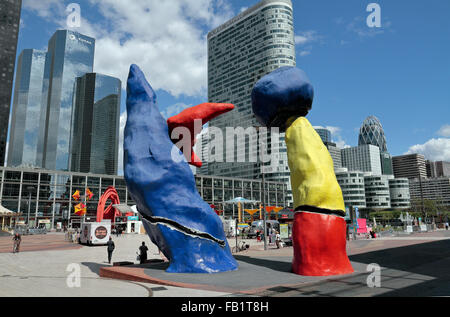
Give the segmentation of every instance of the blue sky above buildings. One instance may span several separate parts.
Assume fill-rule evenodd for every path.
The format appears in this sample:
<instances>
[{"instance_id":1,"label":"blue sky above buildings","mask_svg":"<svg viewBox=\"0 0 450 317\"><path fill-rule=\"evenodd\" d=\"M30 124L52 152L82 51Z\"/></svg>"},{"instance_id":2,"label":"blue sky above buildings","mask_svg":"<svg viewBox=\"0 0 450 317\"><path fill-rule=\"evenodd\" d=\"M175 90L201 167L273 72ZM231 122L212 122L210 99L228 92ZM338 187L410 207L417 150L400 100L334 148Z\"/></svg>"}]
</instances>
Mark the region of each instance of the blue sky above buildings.
<instances>
[{"instance_id":1,"label":"blue sky above buildings","mask_svg":"<svg viewBox=\"0 0 450 317\"><path fill-rule=\"evenodd\" d=\"M359 0L293 0L296 41L297 66L307 73L315 88L315 102L308 118L314 126L330 127L333 139L341 146L357 146L360 127L365 118L371 115L378 117L386 134L388 150L393 156L410 152L423 153L429 160L450 160L450 37L450 1L440 0L363 1ZM174 115L184 108L207 101L207 64L206 35L208 31L255 4L258 0L138 0L134 1L116 0L84 0L75 2L81 7L81 27L71 29L97 38L94 71L120 78L125 86L129 65L135 63L142 67L152 85L157 91L160 110L167 116ZM76 1L48 0L24 0L18 50L18 54L25 48L46 49L48 40L56 30L66 28L67 5ZM366 6L375 1L381 6L381 28L368 28ZM123 92L122 113L126 110ZM122 126L126 123L122 114Z\"/></svg>"}]
</instances>

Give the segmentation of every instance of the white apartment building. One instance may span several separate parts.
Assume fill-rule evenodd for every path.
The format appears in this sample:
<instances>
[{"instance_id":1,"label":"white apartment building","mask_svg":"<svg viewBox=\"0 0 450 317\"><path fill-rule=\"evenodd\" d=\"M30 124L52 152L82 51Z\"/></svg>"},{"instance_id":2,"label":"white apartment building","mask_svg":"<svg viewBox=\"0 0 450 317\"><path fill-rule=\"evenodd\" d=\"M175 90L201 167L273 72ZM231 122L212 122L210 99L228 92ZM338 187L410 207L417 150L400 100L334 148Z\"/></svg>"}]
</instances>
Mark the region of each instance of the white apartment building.
<instances>
[{"instance_id":1,"label":"white apartment building","mask_svg":"<svg viewBox=\"0 0 450 317\"><path fill-rule=\"evenodd\" d=\"M369 172L375 175L381 175L382 173L381 163L380 156L380 151L378 146L370 145L361 145L359 146L341 149L342 163L342 167L346 167L350 171L356 171Z\"/></svg>"}]
</instances>

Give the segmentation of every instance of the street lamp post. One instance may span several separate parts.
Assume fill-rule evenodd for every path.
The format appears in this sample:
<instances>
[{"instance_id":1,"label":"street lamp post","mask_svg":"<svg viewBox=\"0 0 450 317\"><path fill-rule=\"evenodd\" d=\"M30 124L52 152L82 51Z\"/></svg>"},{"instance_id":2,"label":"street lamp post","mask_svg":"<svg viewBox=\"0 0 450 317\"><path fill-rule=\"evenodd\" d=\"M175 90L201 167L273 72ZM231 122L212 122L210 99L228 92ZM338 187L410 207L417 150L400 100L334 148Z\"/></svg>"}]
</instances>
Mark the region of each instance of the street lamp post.
<instances>
[{"instance_id":1,"label":"street lamp post","mask_svg":"<svg viewBox=\"0 0 450 317\"><path fill-rule=\"evenodd\" d=\"M263 219L263 228L264 246L264 250L267 250L267 215L265 205L265 175L264 166L265 165L261 164L261 169L262 189L262 199ZM260 127L258 126L253 127L257 130L257 140L259 140L261 145L265 147L266 147L266 144L264 140L259 134Z\"/></svg>"},{"instance_id":2,"label":"street lamp post","mask_svg":"<svg viewBox=\"0 0 450 317\"><path fill-rule=\"evenodd\" d=\"M31 199L31 192L34 188L30 186L27 187L28 195L28 203L27 220L27 224L29 227L30 215ZM35 218L35 225L37 220Z\"/></svg>"},{"instance_id":3,"label":"street lamp post","mask_svg":"<svg viewBox=\"0 0 450 317\"><path fill-rule=\"evenodd\" d=\"M419 182L421 197L421 209L422 213L423 221L425 221L425 209L424 202L423 189L422 182L421 178L420 169L418 170ZM423 164L419 164L419 167L424 166L426 167L426 165L422 163Z\"/></svg>"},{"instance_id":4,"label":"street lamp post","mask_svg":"<svg viewBox=\"0 0 450 317\"><path fill-rule=\"evenodd\" d=\"M262 198L263 216L264 237L264 250L267 250L267 233L266 220L267 216L265 208L265 187L264 170L264 166L262 166L262 189L263 193Z\"/></svg>"}]
</instances>

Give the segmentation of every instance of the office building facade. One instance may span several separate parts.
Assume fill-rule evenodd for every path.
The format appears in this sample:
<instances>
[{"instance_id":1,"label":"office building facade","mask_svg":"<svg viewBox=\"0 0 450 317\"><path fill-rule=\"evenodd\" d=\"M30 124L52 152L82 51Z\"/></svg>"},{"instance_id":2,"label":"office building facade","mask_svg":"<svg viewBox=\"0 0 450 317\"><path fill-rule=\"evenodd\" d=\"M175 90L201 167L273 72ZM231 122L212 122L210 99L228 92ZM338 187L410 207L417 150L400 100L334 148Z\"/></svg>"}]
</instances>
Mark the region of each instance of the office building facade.
<instances>
[{"instance_id":1,"label":"office building facade","mask_svg":"<svg viewBox=\"0 0 450 317\"><path fill-rule=\"evenodd\" d=\"M378 146L370 145L362 145L360 146L341 149L342 167L346 168L350 171L356 171L369 172L375 175L381 175L382 173L380 157L380 152Z\"/></svg>"},{"instance_id":2,"label":"office building facade","mask_svg":"<svg viewBox=\"0 0 450 317\"><path fill-rule=\"evenodd\" d=\"M21 12L22 0L2 0L0 3L0 166L3 166L5 162L7 141L11 102L17 46Z\"/></svg>"},{"instance_id":3,"label":"office building facade","mask_svg":"<svg viewBox=\"0 0 450 317\"><path fill-rule=\"evenodd\" d=\"M366 208L366 198L364 176L364 172L357 172L353 171L349 172L346 168L340 168L335 170L337 180L341 188L344 200L345 206L350 207Z\"/></svg>"},{"instance_id":4,"label":"office building facade","mask_svg":"<svg viewBox=\"0 0 450 317\"><path fill-rule=\"evenodd\" d=\"M440 209L450 211L450 177L440 177L438 178L416 179L409 179L410 191L411 200L419 202L423 199L426 200L432 200L438 205Z\"/></svg>"},{"instance_id":5,"label":"office building facade","mask_svg":"<svg viewBox=\"0 0 450 317\"><path fill-rule=\"evenodd\" d=\"M74 215L74 206L80 203L80 200L75 200L71 195L77 190L83 194L88 188L95 195L86 203L87 207L86 221L95 221L99 199L109 186L114 186L118 193L121 204L136 205L130 196L123 176L106 175L87 173L20 168L0 167L0 204L9 210L21 213L18 220L26 223L29 219L32 226L42 220L50 221L53 227L59 222L66 224L80 224L81 216ZM238 197L243 197L248 199L261 200L262 194L262 186L261 181L233 178L205 176L195 176L196 187L200 195L206 202L224 208L226 216L237 215L237 204L224 204L224 201ZM287 189L286 184L274 182L266 182L265 189L267 205L278 206L285 206L286 193ZM258 208L259 204L247 205L243 208Z\"/></svg>"},{"instance_id":6,"label":"office building facade","mask_svg":"<svg viewBox=\"0 0 450 317\"><path fill-rule=\"evenodd\" d=\"M70 152L70 170L76 172L112 175L117 174L118 154L118 150L121 90L121 81L117 78L95 73L88 73L83 76L76 79L74 91L74 100L72 120Z\"/></svg>"},{"instance_id":7,"label":"office building facade","mask_svg":"<svg viewBox=\"0 0 450 317\"><path fill-rule=\"evenodd\" d=\"M39 132L39 120L41 108L42 90L42 83L47 52L31 49L26 49L21 52L18 61L15 83L11 122L7 165L12 167L17 166L40 167L37 163L37 143Z\"/></svg>"},{"instance_id":8,"label":"office building facade","mask_svg":"<svg viewBox=\"0 0 450 317\"><path fill-rule=\"evenodd\" d=\"M419 178L426 178L427 176L426 165L424 156L420 154L406 154L408 155L395 156L392 158L393 166L393 170L395 178L406 178L410 179Z\"/></svg>"},{"instance_id":9,"label":"office building facade","mask_svg":"<svg viewBox=\"0 0 450 317\"><path fill-rule=\"evenodd\" d=\"M337 147L335 143L333 143L329 142L331 143L326 143L325 145L328 150L333 161L333 166L335 171L341 168L342 168L342 158L341 149Z\"/></svg>"},{"instance_id":10,"label":"office building facade","mask_svg":"<svg viewBox=\"0 0 450 317\"><path fill-rule=\"evenodd\" d=\"M409 185L409 180L406 178L395 178L393 179L389 179L389 184L390 198L391 208L400 209L406 209L411 207L410 203L411 199Z\"/></svg>"},{"instance_id":11,"label":"office building facade","mask_svg":"<svg viewBox=\"0 0 450 317\"><path fill-rule=\"evenodd\" d=\"M393 176L381 175L369 175L364 177L365 190L366 200L366 208L373 209L387 209L391 208L390 195L389 179L394 177Z\"/></svg>"},{"instance_id":12,"label":"office building facade","mask_svg":"<svg viewBox=\"0 0 450 317\"><path fill-rule=\"evenodd\" d=\"M210 127L218 127L226 138L226 127L239 127L246 128L260 126L253 114L251 99L251 92L256 82L265 75L282 66L296 66L292 2L288 0L264 0L208 33L208 102L231 103L235 105L234 110L210 121ZM283 133L278 137L274 142L278 143L280 156L274 158L276 164L266 168L261 161L251 162L247 159L243 162L237 162L237 158L232 162L208 162L208 174L232 177L243 177L253 179L260 179L263 171L267 180L275 180L290 183L289 170ZM244 148L240 149L235 148L235 154L249 156L249 151L258 147L249 144L257 141L246 137ZM267 142L267 148L271 151L272 147L270 133ZM225 143L230 141L226 139Z\"/></svg>"},{"instance_id":13,"label":"office building facade","mask_svg":"<svg viewBox=\"0 0 450 317\"><path fill-rule=\"evenodd\" d=\"M44 74L42 106L40 120L40 134L38 140L38 149L43 150L38 152L38 161L42 162L40 166L52 170L68 170L69 166L69 153L70 139L71 117L73 110L73 91L76 78L93 71L93 65L95 45L95 39L89 37L76 32L65 30L59 30L50 38L48 45L48 51Z\"/></svg>"},{"instance_id":14,"label":"office building facade","mask_svg":"<svg viewBox=\"0 0 450 317\"><path fill-rule=\"evenodd\" d=\"M431 178L444 177L450 176L450 162L443 161L439 161L435 162L426 160L427 177Z\"/></svg>"}]
</instances>

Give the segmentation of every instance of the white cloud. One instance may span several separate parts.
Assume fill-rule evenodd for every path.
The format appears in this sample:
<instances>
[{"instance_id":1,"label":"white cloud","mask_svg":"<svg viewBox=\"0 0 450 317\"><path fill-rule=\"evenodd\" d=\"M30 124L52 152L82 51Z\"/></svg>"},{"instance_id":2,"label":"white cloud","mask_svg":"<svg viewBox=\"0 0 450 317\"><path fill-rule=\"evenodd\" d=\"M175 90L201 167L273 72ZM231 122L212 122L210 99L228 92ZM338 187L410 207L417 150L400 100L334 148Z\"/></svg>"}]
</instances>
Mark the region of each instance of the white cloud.
<instances>
[{"instance_id":1,"label":"white cloud","mask_svg":"<svg viewBox=\"0 0 450 317\"><path fill-rule=\"evenodd\" d=\"M340 134L342 130L340 127L328 126L322 127L324 126L313 126L314 129L326 129L330 131L331 135L332 142L335 143L338 148L347 148L352 147L346 143L341 134Z\"/></svg>"},{"instance_id":2,"label":"white cloud","mask_svg":"<svg viewBox=\"0 0 450 317\"><path fill-rule=\"evenodd\" d=\"M439 136L446 137L450 137L450 125L448 124L444 124L446 125L443 125L437 133Z\"/></svg>"},{"instance_id":3,"label":"white cloud","mask_svg":"<svg viewBox=\"0 0 450 317\"><path fill-rule=\"evenodd\" d=\"M96 21L88 21L84 19L83 10L92 9L85 6L81 6L81 28L71 28L73 30L96 38L96 47L94 71L119 78L125 87L130 65L134 63L141 67L155 90L162 89L177 97L182 94L189 96L205 96L207 88L207 31L223 23L235 15L228 2L221 0L136 0L132 1L114 0L89 0L90 4L97 8L103 18ZM62 27L67 29L65 8L60 0L45 0L41 1L25 0L27 9L35 11L40 16Z\"/></svg>"},{"instance_id":4,"label":"white cloud","mask_svg":"<svg viewBox=\"0 0 450 317\"><path fill-rule=\"evenodd\" d=\"M207 46L206 35L207 31L226 21L233 14L226 4L220 1L204 0L193 1L187 0L151 1L143 1L91 0L92 3L97 4L102 14L112 23L108 26L109 32L97 36L95 67L96 71L118 77L125 85L130 64L134 63L140 66L148 78L155 90L162 89L167 91L176 97L182 94L190 96L205 96L207 87Z\"/></svg>"},{"instance_id":5,"label":"white cloud","mask_svg":"<svg viewBox=\"0 0 450 317\"><path fill-rule=\"evenodd\" d=\"M436 138L438 139L433 138L423 144L418 144L410 147L409 150L404 154L411 154L415 153L424 155L426 159L434 161L450 161L450 138Z\"/></svg>"},{"instance_id":6,"label":"white cloud","mask_svg":"<svg viewBox=\"0 0 450 317\"><path fill-rule=\"evenodd\" d=\"M351 32L355 33L361 38L373 37L377 35L382 34L388 29L392 27L392 22L383 17L382 24L380 28L376 27L370 27L368 26L365 18L359 16L354 18L351 22L347 24L346 29ZM341 22L337 24L342 24Z\"/></svg>"},{"instance_id":7,"label":"white cloud","mask_svg":"<svg viewBox=\"0 0 450 317\"><path fill-rule=\"evenodd\" d=\"M169 106L163 111L161 112L162 116L166 119L168 119L168 118L178 114L184 110L192 106L193 105L187 105L183 103L176 103L176 104Z\"/></svg>"},{"instance_id":8,"label":"white cloud","mask_svg":"<svg viewBox=\"0 0 450 317\"><path fill-rule=\"evenodd\" d=\"M305 31L301 32L294 37L295 43L297 45L305 45L305 44L321 40L322 38L322 36L318 35L316 31L311 30L309 31Z\"/></svg>"},{"instance_id":9,"label":"white cloud","mask_svg":"<svg viewBox=\"0 0 450 317\"><path fill-rule=\"evenodd\" d=\"M311 51L309 50L304 50L300 51L299 55L302 56L306 56L311 54Z\"/></svg>"},{"instance_id":10,"label":"white cloud","mask_svg":"<svg viewBox=\"0 0 450 317\"><path fill-rule=\"evenodd\" d=\"M40 1L32 0L23 0L22 6L24 10L32 11L42 18L60 17L63 13L65 11L65 7L63 2L59 0L38 0Z\"/></svg>"},{"instance_id":11,"label":"white cloud","mask_svg":"<svg viewBox=\"0 0 450 317\"><path fill-rule=\"evenodd\" d=\"M297 48L299 56L306 56L311 54L312 50L312 43L315 42L322 41L323 37L319 35L316 31L310 30L309 31L305 31L301 32L294 37L295 43L299 48Z\"/></svg>"}]
</instances>

